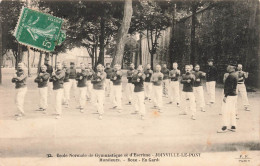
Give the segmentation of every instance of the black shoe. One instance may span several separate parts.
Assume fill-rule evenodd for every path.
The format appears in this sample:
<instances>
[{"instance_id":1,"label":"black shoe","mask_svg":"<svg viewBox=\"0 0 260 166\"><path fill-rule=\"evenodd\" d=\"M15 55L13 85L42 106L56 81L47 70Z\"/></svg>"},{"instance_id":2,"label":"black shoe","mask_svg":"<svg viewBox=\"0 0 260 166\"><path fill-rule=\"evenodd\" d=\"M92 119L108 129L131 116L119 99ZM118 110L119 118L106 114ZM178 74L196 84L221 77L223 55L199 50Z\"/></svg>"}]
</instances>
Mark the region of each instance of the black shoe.
<instances>
[{"instance_id":1,"label":"black shoe","mask_svg":"<svg viewBox=\"0 0 260 166\"><path fill-rule=\"evenodd\" d=\"M235 132L236 132L236 127L235 126L231 126L231 127L230 131Z\"/></svg>"},{"instance_id":2,"label":"black shoe","mask_svg":"<svg viewBox=\"0 0 260 166\"><path fill-rule=\"evenodd\" d=\"M226 126L223 126L222 129L218 130L217 133L224 133L228 131Z\"/></svg>"}]
</instances>

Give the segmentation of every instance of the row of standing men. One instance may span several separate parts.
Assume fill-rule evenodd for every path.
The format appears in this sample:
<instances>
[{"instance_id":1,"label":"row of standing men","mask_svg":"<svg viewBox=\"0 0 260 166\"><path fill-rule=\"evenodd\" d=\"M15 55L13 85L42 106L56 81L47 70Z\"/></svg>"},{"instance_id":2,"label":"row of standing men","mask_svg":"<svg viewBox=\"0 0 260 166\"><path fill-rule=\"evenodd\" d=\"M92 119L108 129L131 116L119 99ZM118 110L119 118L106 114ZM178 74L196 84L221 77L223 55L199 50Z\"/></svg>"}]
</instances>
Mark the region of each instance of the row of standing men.
<instances>
[{"instance_id":1,"label":"row of standing men","mask_svg":"<svg viewBox=\"0 0 260 166\"><path fill-rule=\"evenodd\" d=\"M182 76L177 63L173 63L173 70L168 70L164 64L162 69L160 65L156 65L154 73L148 63L144 71L142 66L138 66L137 70L135 70L134 64L130 64L130 68L127 72L126 96L129 104L133 102L136 114L140 114L142 120L145 116L145 104L144 100L152 101L154 106L159 112L163 112L162 107L162 95L169 96L170 100L169 104L176 104L178 108L181 102L187 108L183 108L180 114L186 115L189 108L191 111L191 117L194 121L196 118L196 103L201 111L205 112L205 105L203 88L201 79L206 78L206 87L209 100L208 104L215 104L215 88L217 77L217 69L213 65L213 61L211 58L208 62L208 68L206 72L202 72L199 65L194 66L194 72L192 65L185 65L185 72ZM90 65L86 66L81 62L80 72L76 72L75 65L72 61L70 68L65 62L64 66L60 63L57 64L57 70L53 73L52 67L45 63L45 65L41 66L41 71L35 80L38 86L40 96L39 109L45 113L47 108L48 81L52 82L56 100L55 109L57 114L56 118L59 119L62 113L62 102L67 108L69 105L71 87L78 87L79 93L79 108L81 112L84 112L86 104L86 97L94 103L99 114L99 119L101 119L104 112L105 89L107 91L107 95L110 95L113 103L113 108L118 110L118 112L122 112L122 78L123 74L121 70L121 66L117 63L112 69L108 63L105 69L102 65L98 65L95 73ZM18 64L18 68L17 72L11 81L16 83L16 91L17 89L16 101L19 112L17 119L21 119L25 114L23 108L23 102L26 91L26 80L27 76L23 70L22 64ZM249 111L249 107L244 80L248 77L248 73L242 71L242 65L238 65L237 78L237 86L236 90L241 92L243 102L246 110ZM183 83L183 88L180 96L179 83ZM224 76L224 81L228 77L229 73Z\"/></svg>"}]
</instances>

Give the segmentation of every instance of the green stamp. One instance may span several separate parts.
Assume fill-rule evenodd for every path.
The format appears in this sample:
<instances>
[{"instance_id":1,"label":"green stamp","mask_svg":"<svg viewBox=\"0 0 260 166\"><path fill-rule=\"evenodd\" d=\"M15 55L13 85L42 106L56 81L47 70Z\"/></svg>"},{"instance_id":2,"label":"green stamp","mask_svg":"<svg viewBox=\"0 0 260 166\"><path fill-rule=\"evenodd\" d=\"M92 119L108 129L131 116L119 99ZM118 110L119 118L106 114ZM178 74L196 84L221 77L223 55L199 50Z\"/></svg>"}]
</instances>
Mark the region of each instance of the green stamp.
<instances>
[{"instance_id":1,"label":"green stamp","mask_svg":"<svg viewBox=\"0 0 260 166\"><path fill-rule=\"evenodd\" d=\"M65 40L66 36L65 31L61 31L61 28L63 21L62 19L58 18L48 14L43 13L23 7L15 30L14 35L19 43L41 50L49 52L54 51L56 45L61 43Z\"/></svg>"}]
</instances>

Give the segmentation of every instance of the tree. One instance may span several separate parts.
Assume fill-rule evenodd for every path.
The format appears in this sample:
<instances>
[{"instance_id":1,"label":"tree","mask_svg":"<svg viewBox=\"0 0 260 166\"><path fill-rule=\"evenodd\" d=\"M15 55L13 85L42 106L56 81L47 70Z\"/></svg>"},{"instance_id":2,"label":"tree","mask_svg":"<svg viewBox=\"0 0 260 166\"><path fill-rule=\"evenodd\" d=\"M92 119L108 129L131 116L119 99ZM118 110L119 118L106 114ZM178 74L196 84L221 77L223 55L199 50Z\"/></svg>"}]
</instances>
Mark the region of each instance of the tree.
<instances>
[{"instance_id":1,"label":"tree","mask_svg":"<svg viewBox=\"0 0 260 166\"><path fill-rule=\"evenodd\" d=\"M112 65L115 64L121 64L124 53L125 39L128 33L129 27L130 29L131 18L133 13L132 4L132 0L125 0L124 13L124 15L122 23L119 29L119 31L117 35L115 54L114 59L113 57Z\"/></svg>"},{"instance_id":2,"label":"tree","mask_svg":"<svg viewBox=\"0 0 260 166\"><path fill-rule=\"evenodd\" d=\"M171 16L169 12L168 8L163 8L162 4L166 3L168 2L142 1L140 2L135 4L134 13L131 24L131 28L130 32L139 32L146 36L149 51L151 58L151 67L153 68L154 63L153 65L154 56L156 53L158 46L158 40L161 35L161 31L164 30L171 25Z\"/></svg>"},{"instance_id":3,"label":"tree","mask_svg":"<svg viewBox=\"0 0 260 166\"><path fill-rule=\"evenodd\" d=\"M65 43L69 49L76 47L85 47L88 51L91 58L94 66L98 63L104 63L104 59L105 47L110 43L117 32L120 25L120 21L122 10L121 10L123 2L110 1L112 2L106 1L105 2L99 1L82 1L70 2L66 1L60 2L43 1L39 3L41 9L49 13L59 17L64 18L67 24L66 29L67 38L65 39L71 42ZM100 51L98 56L98 50Z\"/></svg>"}]
</instances>

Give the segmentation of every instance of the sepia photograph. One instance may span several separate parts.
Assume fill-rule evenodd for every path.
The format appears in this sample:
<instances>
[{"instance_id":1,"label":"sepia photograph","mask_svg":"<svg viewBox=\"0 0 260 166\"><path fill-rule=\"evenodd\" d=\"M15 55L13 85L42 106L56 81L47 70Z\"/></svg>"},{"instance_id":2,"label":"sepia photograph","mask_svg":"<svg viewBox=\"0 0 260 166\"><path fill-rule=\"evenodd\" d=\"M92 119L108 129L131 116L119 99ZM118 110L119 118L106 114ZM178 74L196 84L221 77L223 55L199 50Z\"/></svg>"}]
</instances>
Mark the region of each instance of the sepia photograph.
<instances>
[{"instance_id":1,"label":"sepia photograph","mask_svg":"<svg viewBox=\"0 0 260 166\"><path fill-rule=\"evenodd\" d=\"M220 166L260 166L260 14L260 0L0 0L0 166Z\"/></svg>"}]
</instances>

